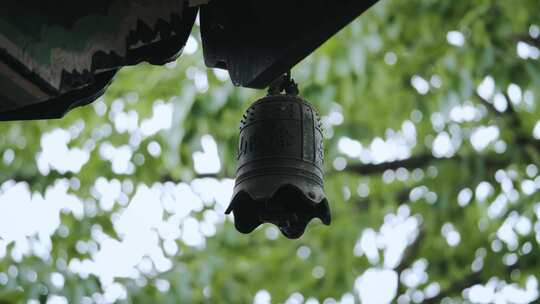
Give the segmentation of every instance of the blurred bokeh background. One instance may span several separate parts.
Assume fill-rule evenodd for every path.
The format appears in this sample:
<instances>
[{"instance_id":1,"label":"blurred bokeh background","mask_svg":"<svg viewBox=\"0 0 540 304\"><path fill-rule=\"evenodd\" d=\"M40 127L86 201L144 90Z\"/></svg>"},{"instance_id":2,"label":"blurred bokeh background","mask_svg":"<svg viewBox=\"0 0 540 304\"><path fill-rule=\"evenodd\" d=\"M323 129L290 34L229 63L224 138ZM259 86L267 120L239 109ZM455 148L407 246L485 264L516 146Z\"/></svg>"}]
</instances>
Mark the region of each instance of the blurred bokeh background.
<instances>
[{"instance_id":1,"label":"blurred bokeh background","mask_svg":"<svg viewBox=\"0 0 540 304\"><path fill-rule=\"evenodd\" d=\"M303 97L315 104L321 113L326 139L326 190L334 216L330 228L314 220L301 240L287 240L274 226L263 225L250 235L239 234L224 211L232 194L238 123L244 109L266 92L232 87L226 71L205 69L196 25L180 59L164 66L140 65L122 69L105 95L92 104L75 110L61 120L0 123L0 303L322 303L531 303L539 298L540 250L540 106L540 5L537 0L459 0L382 0L292 70Z\"/></svg>"}]
</instances>

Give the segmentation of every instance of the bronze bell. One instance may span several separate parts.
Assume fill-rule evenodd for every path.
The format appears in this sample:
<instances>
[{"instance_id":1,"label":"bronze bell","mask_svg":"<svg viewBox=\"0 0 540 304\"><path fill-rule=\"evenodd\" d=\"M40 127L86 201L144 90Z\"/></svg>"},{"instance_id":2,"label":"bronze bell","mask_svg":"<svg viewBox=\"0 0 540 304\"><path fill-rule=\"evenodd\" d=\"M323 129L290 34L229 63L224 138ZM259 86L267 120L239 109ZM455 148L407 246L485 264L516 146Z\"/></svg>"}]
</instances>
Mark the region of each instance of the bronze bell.
<instances>
[{"instance_id":1,"label":"bronze bell","mask_svg":"<svg viewBox=\"0 0 540 304\"><path fill-rule=\"evenodd\" d=\"M299 92L296 86L287 73L287 78L282 77L270 88L269 95L253 103L246 111L240 124L240 137L237 158L238 163L233 198L226 214L233 212L236 230L247 234L263 223L274 223L287 238L298 238L303 234L308 223L315 217L319 218L324 224L329 225L331 220L329 205L323 189L323 137L320 120L315 109L306 101L295 95ZM287 94L281 94L281 89L285 89Z\"/></svg>"}]
</instances>

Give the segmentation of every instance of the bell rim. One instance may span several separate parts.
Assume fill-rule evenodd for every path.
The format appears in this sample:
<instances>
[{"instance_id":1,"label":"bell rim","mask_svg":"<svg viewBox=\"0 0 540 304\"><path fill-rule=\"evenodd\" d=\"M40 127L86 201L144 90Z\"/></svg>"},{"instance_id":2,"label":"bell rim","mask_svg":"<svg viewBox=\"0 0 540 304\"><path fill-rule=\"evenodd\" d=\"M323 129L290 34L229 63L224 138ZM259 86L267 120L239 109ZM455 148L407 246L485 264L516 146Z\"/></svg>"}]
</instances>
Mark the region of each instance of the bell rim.
<instances>
[{"instance_id":1,"label":"bell rim","mask_svg":"<svg viewBox=\"0 0 540 304\"><path fill-rule=\"evenodd\" d=\"M281 185L269 196L265 199L258 199L251 195L249 191L245 189L235 192L225 213L228 214L233 214L235 228L240 232L247 235L263 224L268 223L277 226L284 236L290 239L296 239L303 235L308 225L316 218L317 218L326 226L330 225L332 220L331 209L326 195L322 196L320 200L317 202L310 198L304 191L294 184L286 183ZM312 213L305 223L301 230L301 233L291 234L283 229L274 221L259 218L260 214L252 214L251 216L256 217L251 223L243 227L241 223L246 223L245 215L241 213L237 215L237 210L240 211L240 206L235 206L240 198L243 196L248 198L247 204L256 209L266 208L266 204L274 198L278 193L287 188L292 189L302 196L302 200L304 203L308 203L315 208L320 208L316 212Z\"/></svg>"}]
</instances>

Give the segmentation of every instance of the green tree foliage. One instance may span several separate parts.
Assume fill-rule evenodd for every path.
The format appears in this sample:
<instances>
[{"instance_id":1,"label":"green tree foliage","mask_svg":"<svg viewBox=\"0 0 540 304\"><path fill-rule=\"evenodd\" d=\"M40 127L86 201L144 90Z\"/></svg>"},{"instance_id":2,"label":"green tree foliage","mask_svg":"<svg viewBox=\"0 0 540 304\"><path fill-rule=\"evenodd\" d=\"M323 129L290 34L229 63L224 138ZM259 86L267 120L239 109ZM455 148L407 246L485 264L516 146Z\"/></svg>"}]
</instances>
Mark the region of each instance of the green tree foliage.
<instances>
[{"instance_id":1,"label":"green tree foliage","mask_svg":"<svg viewBox=\"0 0 540 304\"><path fill-rule=\"evenodd\" d=\"M292 72L304 96L321 111L326 134L326 190L332 206L333 222L329 228L314 220L301 240L287 240L271 226L262 226L249 236L235 232L231 219L222 215L232 186L238 122L245 108L265 92L233 87L224 72L204 68L197 27L179 61L163 66L142 65L122 69L104 97L55 121L17 122L0 124L0 303L65 303L119 302L140 303L246 303L271 299L271 303L305 303L450 302L502 302L525 303L537 300L540 253L540 177L537 172L540 159L540 108L537 101L540 94L540 6L538 1L448 1L420 0L410 1L383 0L300 63ZM196 165L215 167L215 152L220 157L219 171L198 169Z\"/></svg>"}]
</instances>

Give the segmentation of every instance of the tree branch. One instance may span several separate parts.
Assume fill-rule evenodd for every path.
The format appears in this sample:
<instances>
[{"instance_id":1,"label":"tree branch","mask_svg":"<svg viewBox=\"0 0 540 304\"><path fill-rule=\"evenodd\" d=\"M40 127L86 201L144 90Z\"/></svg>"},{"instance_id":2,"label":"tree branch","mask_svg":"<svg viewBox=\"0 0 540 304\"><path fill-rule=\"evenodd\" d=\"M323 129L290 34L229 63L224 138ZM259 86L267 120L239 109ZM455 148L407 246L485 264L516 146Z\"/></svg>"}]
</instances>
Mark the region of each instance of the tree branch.
<instances>
[{"instance_id":1,"label":"tree branch","mask_svg":"<svg viewBox=\"0 0 540 304\"><path fill-rule=\"evenodd\" d=\"M537 151L540 151L540 141L533 138L523 131L522 124L520 118L518 114L515 110L507 93L503 93L507 101L507 110L503 112L498 111L494 106L494 105L478 94L476 92L475 95L488 109L491 112L495 115L502 118L506 118L509 123L509 127L512 129L515 134L515 142L516 146L520 149L525 157L530 161L534 158L529 153L526 148L527 146L532 148Z\"/></svg>"},{"instance_id":2,"label":"tree branch","mask_svg":"<svg viewBox=\"0 0 540 304\"><path fill-rule=\"evenodd\" d=\"M427 166L432 162L437 160L441 161L460 158L457 155L451 158L438 158L434 157L431 153L426 153L414 156L407 159L376 164L354 164L349 166L344 170L364 175L378 174L383 172L389 169L395 170L399 168L413 169Z\"/></svg>"},{"instance_id":3,"label":"tree branch","mask_svg":"<svg viewBox=\"0 0 540 304\"><path fill-rule=\"evenodd\" d=\"M480 275L480 272L472 272L465 277L461 280L455 282L446 289L441 291L438 295L428 299L425 299L423 303L433 304L440 303L442 299L451 296L455 294L460 294L465 289L474 286L474 285L482 283Z\"/></svg>"},{"instance_id":4,"label":"tree branch","mask_svg":"<svg viewBox=\"0 0 540 304\"><path fill-rule=\"evenodd\" d=\"M538 48L540 48L540 39L536 38L532 38L530 35L524 34L515 34L517 35L513 35L513 40L516 42L521 42L519 41L525 42L529 44Z\"/></svg>"},{"instance_id":5,"label":"tree branch","mask_svg":"<svg viewBox=\"0 0 540 304\"><path fill-rule=\"evenodd\" d=\"M474 96L485 106L486 106L489 111L493 114L498 117L502 117L503 116L503 112L498 111L493 104L481 96L476 92L475 91Z\"/></svg>"},{"instance_id":6,"label":"tree branch","mask_svg":"<svg viewBox=\"0 0 540 304\"><path fill-rule=\"evenodd\" d=\"M168 182L179 183L183 181L175 178L174 178L169 174L165 174L158 179L158 181L162 183ZM203 178L216 178L216 179L220 178L219 174L197 174L192 178L198 178L196 179Z\"/></svg>"},{"instance_id":7,"label":"tree branch","mask_svg":"<svg viewBox=\"0 0 540 304\"><path fill-rule=\"evenodd\" d=\"M481 277L482 271L476 272L471 272L461 280L457 281L452 284L446 289L441 291L437 296L427 299L425 299L423 303L440 303L442 299L456 295L460 294L464 289L469 288L477 284L482 284L483 282ZM537 264L535 259L531 261L523 262L518 261L513 265L504 267L504 272L509 274L516 269L531 268Z\"/></svg>"},{"instance_id":8,"label":"tree branch","mask_svg":"<svg viewBox=\"0 0 540 304\"><path fill-rule=\"evenodd\" d=\"M406 269L410 267L417 258L419 254L422 242L424 239L426 234L423 227L419 227L419 232L416 238L412 244L407 247L399 264L395 269L398 275L398 278L401 277L401 273ZM403 284L399 284L398 294L402 294L406 292L406 288Z\"/></svg>"},{"instance_id":9,"label":"tree branch","mask_svg":"<svg viewBox=\"0 0 540 304\"><path fill-rule=\"evenodd\" d=\"M421 246L423 240L425 236L425 232L423 227L419 227L419 231L417 236L413 243L407 247L399 264L394 270L399 274L411 266L413 262L417 259Z\"/></svg>"},{"instance_id":10,"label":"tree branch","mask_svg":"<svg viewBox=\"0 0 540 304\"><path fill-rule=\"evenodd\" d=\"M485 156L481 155L463 156L457 154L449 158L438 158L429 153L424 153L402 160L394 161L377 164L354 164L346 167L345 171L351 172L363 175L370 175L383 173L385 171L390 169L395 170L400 168L413 169L425 167L435 162L454 161L463 161L469 159L482 159L486 165L486 166L494 168L509 165L511 161L499 155L489 155Z\"/></svg>"}]
</instances>

